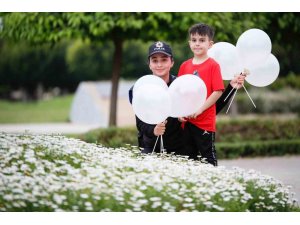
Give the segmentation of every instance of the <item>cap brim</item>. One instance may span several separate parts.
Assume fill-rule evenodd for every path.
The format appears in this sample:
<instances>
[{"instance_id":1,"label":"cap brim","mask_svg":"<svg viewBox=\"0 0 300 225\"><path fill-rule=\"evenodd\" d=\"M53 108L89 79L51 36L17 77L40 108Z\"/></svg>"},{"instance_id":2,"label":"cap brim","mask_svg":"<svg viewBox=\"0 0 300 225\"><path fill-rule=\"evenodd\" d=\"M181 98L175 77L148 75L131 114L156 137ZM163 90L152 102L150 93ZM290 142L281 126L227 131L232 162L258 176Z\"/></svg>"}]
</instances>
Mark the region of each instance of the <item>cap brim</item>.
<instances>
[{"instance_id":1,"label":"cap brim","mask_svg":"<svg viewBox=\"0 0 300 225\"><path fill-rule=\"evenodd\" d=\"M171 57L172 55L167 53L163 51L155 51L153 52L149 55L147 56L150 57L155 54L158 53L160 53L168 56Z\"/></svg>"}]
</instances>

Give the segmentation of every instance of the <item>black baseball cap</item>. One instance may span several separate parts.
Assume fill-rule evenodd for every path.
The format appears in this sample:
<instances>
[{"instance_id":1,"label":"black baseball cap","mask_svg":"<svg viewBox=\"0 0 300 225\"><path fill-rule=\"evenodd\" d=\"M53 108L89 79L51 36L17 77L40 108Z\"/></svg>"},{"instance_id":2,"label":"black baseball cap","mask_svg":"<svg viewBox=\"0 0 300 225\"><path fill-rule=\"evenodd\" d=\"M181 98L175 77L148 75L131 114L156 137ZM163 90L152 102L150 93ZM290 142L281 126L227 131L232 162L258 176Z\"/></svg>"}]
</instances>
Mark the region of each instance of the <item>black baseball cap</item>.
<instances>
[{"instance_id":1,"label":"black baseball cap","mask_svg":"<svg viewBox=\"0 0 300 225\"><path fill-rule=\"evenodd\" d=\"M172 52L172 50L170 46L164 42L160 41L156 41L158 42L153 43L149 48L148 58L152 56L153 54L157 53L161 53L166 55L170 57L173 57Z\"/></svg>"}]
</instances>

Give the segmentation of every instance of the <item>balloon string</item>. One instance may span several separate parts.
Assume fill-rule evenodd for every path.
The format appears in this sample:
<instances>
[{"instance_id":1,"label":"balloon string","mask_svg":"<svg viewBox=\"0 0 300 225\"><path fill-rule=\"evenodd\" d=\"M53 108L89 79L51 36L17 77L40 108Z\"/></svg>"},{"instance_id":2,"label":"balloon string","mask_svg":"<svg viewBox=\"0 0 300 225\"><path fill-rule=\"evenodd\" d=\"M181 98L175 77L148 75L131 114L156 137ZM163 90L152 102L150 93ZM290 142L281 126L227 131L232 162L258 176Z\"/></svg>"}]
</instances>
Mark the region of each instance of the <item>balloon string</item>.
<instances>
[{"instance_id":1,"label":"balloon string","mask_svg":"<svg viewBox=\"0 0 300 225\"><path fill-rule=\"evenodd\" d=\"M230 95L233 90L237 88L238 83L236 83L235 87L232 89L224 100L225 103L226 100Z\"/></svg>"},{"instance_id":2,"label":"balloon string","mask_svg":"<svg viewBox=\"0 0 300 225\"><path fill-rule=\"evenodd\" d=\"M153 149L152 154L154 153L155 149L159 136L158 135Z\"/></svg>"},{"instance_id":3,"label":"balloon string","mask_svg":"<svg viewBox=\"0 0 300 225\"><path fill-rule=\"evenodd\" d=\"M242 85L247 94L255 108L256 108L256 106L253 101L248 92L245 86L243 85Z\"/></svg>"},{"instance_id":4,"label":"balloon string","mask_svg":"<svg viewBox=\"0 0 300 225\"><path fill-rule=\"evenodd\" d=\"M160 149L161 153L164 153L164 148L162 134L161 137L161 147L160 145L161 148Z\"/></svg>"},{"instance_id":5,"label":"balloon string","mask_svg":"<svg viewBox=\"0 0 300 225\"><path fill-rule=\"evenodd\" d=\"M226 114L227 114L230 108L236 94L238 90L237 88L233 96L229 106L226 112Z\"/></svg>"}]
</instances>

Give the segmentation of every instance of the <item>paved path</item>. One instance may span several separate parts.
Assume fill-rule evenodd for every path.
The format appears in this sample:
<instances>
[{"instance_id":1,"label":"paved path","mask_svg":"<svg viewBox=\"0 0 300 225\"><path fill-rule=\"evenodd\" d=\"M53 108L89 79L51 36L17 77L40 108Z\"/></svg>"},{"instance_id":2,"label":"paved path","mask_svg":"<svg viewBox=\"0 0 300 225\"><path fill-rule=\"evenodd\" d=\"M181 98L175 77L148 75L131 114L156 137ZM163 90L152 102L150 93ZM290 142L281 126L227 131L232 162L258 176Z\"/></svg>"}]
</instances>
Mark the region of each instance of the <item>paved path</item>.
<instances>
[{"instance_id":1,"label":"paved path","mask_svg":"<svg viewBox=\"0 0 300 225\"><path fill-rule=\"evenodd\" d=\"M282 181L286 185L292 185L292 192L295 192L295 197L300 204L300 156L285 156L283 157L277 157L255 158L240 159L230 160L219 160L219 166L225 166L226 168L230 168L234 166L239 167L245 169L253 169L259 171L263 174L272 176L276 179Z\"/></svg>"},{"instance_id":2,"label":"paved path","mask_svg":"<svg viewBox=\"0 0 300 225\"><path fill-rule=\"evenodd\" d=\"M99 128L96 126L79 124L65 123L59 123L39 124L35 123L33 124L0 124L0 132L16 133L20 133L29 132L35 134L77 134L84 133L92 129L94 129Z\"/></svg>"}]
</instances>

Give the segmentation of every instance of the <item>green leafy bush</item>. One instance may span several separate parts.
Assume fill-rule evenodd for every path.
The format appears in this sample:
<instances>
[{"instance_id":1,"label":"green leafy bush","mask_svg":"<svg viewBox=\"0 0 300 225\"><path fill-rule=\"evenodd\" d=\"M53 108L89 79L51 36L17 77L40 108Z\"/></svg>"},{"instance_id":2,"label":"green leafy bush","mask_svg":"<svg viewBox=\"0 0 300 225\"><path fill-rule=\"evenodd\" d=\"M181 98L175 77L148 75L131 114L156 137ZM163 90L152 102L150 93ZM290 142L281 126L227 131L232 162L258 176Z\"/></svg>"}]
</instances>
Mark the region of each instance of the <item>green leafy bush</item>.
<instances>
[{"instance_id":1,"label":"green leafy bush","mask_svg":"<svg viewBox=\"0 0 300 225\"><path fill-rule=\"evenodd\" d=\"M217 124L216 147L218 152L218 158L233 158L251 156L270 156L290 154L300 154L300 119L282 120L267 120L257 119L255 120L241 120L219 121ZM119 128L114 127L112 128L94 130L79 136L79 138L87 142L101 144L108 147L120 147L137 146L137 131L135 127Z\"/></svg>"},{"instance_id":2,"label":"green leafy bush","mask_svg":"<svg viewBox=\"0 0 300 225\"><path fill-rule=\"evenodd\" d=\"M124 147L128 145L138 146L137 145L137 131L135 127L126 127L122 128L112 127L110 128L104 128L93 130L84 134L78 136L78 138L87 142L92 143L97 143L107 147L114 147L112 148L120 147Z\"/></svg>"},{"instance_id":3,"label":"green leafy bush","mask_svg":"<svg viewBox=\"0 0 300 225\"><path fill-rule=\"evenodd\" d=\"M271 156L276 156L294 154L300 154L300 139L296 139L294 140L281 140L259 141L254 141L240 142L230 143L226 142L216 143L216 146L218 158L223 159L245 157Z\"/></svg>"},{"instance_id":4,"label":"green leafy bush","mask_svg":"<svg viewBox=\"0 0 300 225\"><path fill-rule=\"evenodd\" d=\"M293 89L284 88L279 91L271 91L266 89L262 89L254 87L248 89L251 96L257 108L254 108L248 96L243 90L239 91L234 100L237 107L238 114L246 114L253 113L258 114L281 113L300 113L300 101L299 94L300 94L299 90ZM226 112L223 109L222 113Z\"/></svg>"},{"instance_id":5,"label":"green leafy bush","mask_svg":"<svg viewBox=\"0 0 300 225\"><path fill-rule=\"evenodd\" d=\"M280 120L262 119L240 120L234 119L229 121L218 121L217 123L216 142L234 142L253 141L276 140L280 139L283 140L296 139L300 137L300 119Z\"/></svg>"}]
</instances>

